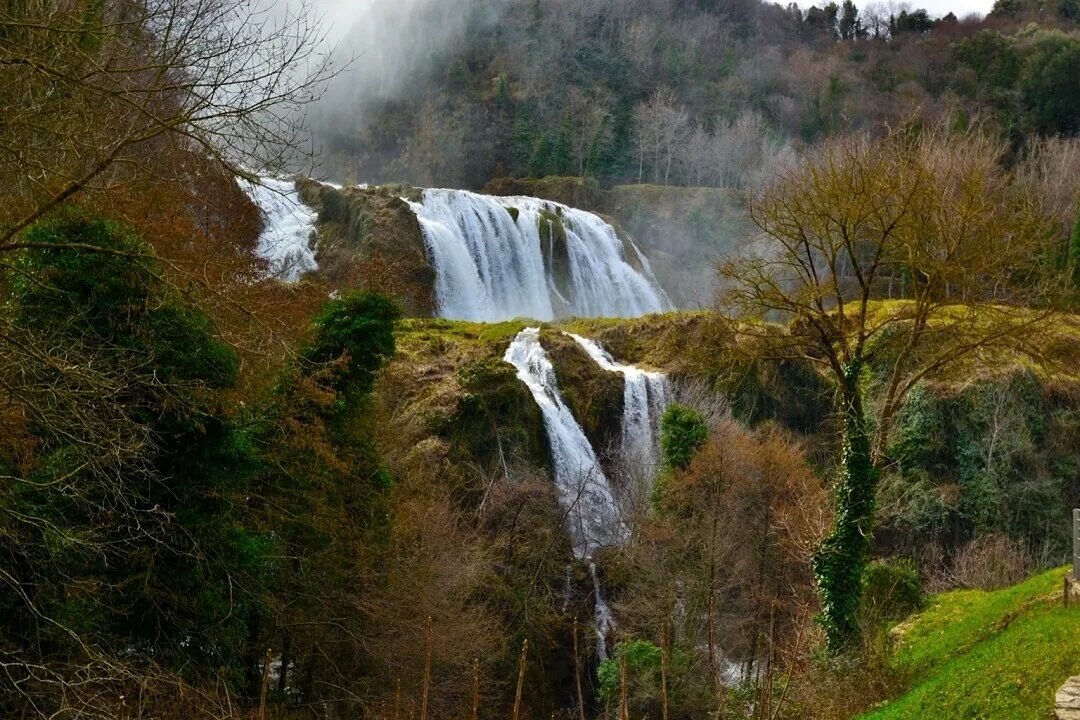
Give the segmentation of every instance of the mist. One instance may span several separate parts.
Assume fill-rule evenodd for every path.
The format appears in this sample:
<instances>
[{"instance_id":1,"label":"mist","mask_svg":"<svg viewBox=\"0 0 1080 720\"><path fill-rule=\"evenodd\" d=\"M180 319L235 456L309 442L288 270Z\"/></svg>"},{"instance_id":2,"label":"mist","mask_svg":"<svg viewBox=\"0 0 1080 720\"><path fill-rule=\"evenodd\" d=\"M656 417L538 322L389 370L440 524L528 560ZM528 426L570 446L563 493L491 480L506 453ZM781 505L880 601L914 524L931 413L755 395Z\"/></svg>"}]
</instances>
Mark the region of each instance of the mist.
<instances>
[{"instance_id":1,"label":"mist","mask_svg":"<svg viewBox=\"0 0 1080 720\"><path fill-rule=\"evenodd\" d=\"M363 133L372 111L397 101L421 98L433 75L445 68L447 59L477 30L488 28L500 20L509 0L344 0L312 0L312 8L322 18L327 46L340 73L328 84L320 99L307 109L317 149L336 146L340 138L355 138Z\"/></svg>"}]
</instances>

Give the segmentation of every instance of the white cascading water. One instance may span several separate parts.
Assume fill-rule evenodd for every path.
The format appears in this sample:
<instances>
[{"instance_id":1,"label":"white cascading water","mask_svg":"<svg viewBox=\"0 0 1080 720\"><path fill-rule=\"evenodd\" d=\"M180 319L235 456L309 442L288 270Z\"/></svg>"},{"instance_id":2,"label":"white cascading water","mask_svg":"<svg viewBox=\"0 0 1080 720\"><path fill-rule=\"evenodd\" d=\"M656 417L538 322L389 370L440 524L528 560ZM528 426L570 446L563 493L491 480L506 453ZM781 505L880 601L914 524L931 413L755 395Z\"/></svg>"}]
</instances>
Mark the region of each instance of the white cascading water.
<instances>
[{"instance_id":1,"label":"white cascading water","mask_svg":"<svg viewBox=\"0 0 1080 720\"><path fill-rule=\"evenodd\" d=\"M656 281L645 258L632 243L628 243L640 270L628 262L624 245L611 226L592 213L529 197L494 197L458 190L424 189L421 202L410 203L420 223L436 278L436 297L441 317L479 321L500 321L522 316L546 321L562 315L631 317L671 309L672 305ZM565 230L568 264L561 290L555 269L553 223L543 215L557 214ZM549 234L542 242L542 228ZM545 258L544 240L549 252Z\"/></svg>"},{"instance_id":2,"label":"white cascading water","mask_svg":"<svg viewBox=\"0 0 1080 720\"><path fill-rule=\"evenodd\" d=\"M623 415L620 460L624 469L631 475L647 483L651 483L659 468L659 433L660 419L668 403L668 380L663 373L645 371L635 366L619 363L596 341L571 333L566 333L578 343L601 368L608 371L621 373L624 378L624 411Z\"/></svg>"},{"instance_id":3,"label":"white cascading water","mask_svg":"<svg viewBox=\"0 0 1080 720\"><path fill-rule=\"evenodd\" d=\"M241 186L260 210L265 224L258 240L256 253L270 263L270 275L286 281L296 281L302 273L316 268L314 253L311 247L311 238L316 229L317 212L301 202L295 181L263 176L258 184L240 180Z\"/></svg>"},{"instance_id":4,"label":"white cascading water","mask_svg":"<svg viewBox=\"0 0 1080 720\"><path fill-rule=\"evenodd\" d=\"M615 629L616 625L613 614L605 599L595 563L590 560L588 564L593 584L595 604L595 611L594 628L597 640L597 656L600 663L608 659L607 644L607 638L610 632Z\"/></svg>"},{"instance_id":5,"label":"white cascading water","mask_svg":"<svg viewBox=\"0 0 1080 720\"><path fill-rule=\"evenodd\" d=\"M565 509L576 556L587 561L592 581L595 607L594 629L596 634L598 659L601 663L608 658L607 637L615 627L614 616L606 601L592 553L595 548L616 544L626 540L628 533L612 489L587 438L559 392L554 368L539 340L539 327L523 329L511 343L503 359L516 367L518 378L526 384L541 410L551 449L554 474L560 501ZM596 341L567 332L601 368L624 375L624 411L622 425L621 459L624 466L631 465L637 476L651 483L658 466L658 435L659 419L668 401L668 384L665 375L616 362ZM571 574L568 566L564 591L563 608L565 613L571 597Z\"/></svg>"},{"instance_id":6,"label":"white cascading water","mask_svg":"<svg viewBox=\"0 0 1080 720\"><path fill-rule=\"evenodd\" d=\"M627 532L611 487L587 438L558 390L554 368L539 340L539 327L530 327L521 331L507 348L504 359L517 369L517 377L528 387L542 414L551 450L554 477L560 500L567 514L567 520L576 557L589 559L596 548L618 544L626 539Z\"/></svg>"}]
</instances>

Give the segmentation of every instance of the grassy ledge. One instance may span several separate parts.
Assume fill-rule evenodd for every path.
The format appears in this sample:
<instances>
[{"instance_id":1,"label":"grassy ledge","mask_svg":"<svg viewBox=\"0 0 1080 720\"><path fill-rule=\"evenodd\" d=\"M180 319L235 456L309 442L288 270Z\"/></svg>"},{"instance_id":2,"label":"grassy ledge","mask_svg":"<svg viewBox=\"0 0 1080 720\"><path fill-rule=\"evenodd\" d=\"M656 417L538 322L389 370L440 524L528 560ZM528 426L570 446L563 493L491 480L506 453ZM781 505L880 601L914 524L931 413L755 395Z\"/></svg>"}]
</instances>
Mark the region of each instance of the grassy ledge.
<instances>
[{"instance_id":1,"label":"grassy ledge","mask_svg":"<svg viewBox=\"0 0 1080 720\"><path fill-rule=\"evenodd\" d=\"M894 661L898 669L910 673L915 684L907 693L864 716L864 720L889 720L905 718L1042 720L1052 716L1053 694L1066 678L1080 672L1080 606L1062 607L1064 567L1032 577L1023 583L993 592L967 590L944 593L935 598L930 607L896 629L899 645Z\"/></svg>"}]
</instances>

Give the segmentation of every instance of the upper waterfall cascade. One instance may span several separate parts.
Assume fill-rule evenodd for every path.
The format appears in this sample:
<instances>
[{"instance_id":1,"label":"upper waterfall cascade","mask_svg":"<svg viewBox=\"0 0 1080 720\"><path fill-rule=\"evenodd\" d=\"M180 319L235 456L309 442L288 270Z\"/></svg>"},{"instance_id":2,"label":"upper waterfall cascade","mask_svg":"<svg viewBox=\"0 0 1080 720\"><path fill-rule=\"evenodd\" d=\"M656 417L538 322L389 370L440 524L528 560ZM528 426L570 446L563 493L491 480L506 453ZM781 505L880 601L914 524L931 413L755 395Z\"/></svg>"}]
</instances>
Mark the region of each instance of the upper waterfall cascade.
<instances>
[{"instance_id":1,"label":"upper waterfall cascade","mask_svg":"<svg viewBox=\"0 0 1080 720\"><path fill-rule=\"evenodd\" d=\"M436 297L441 317L479 321L499 321L521 316L547 321L559 316L634 316L671 309L672 305L654 277L647 259L630 240L623 242L612 227L595 214L538 198L485 196L461 190L425 189L421 202L410 203L421 225L431 263L436 273Z\"/></svg>"},{"instance_id":2,"label":"upper waterfall cascade","mask_svg":"<svg viewBox=\"0 0 1080 720\"><path fill-rule=\"evenodd\" d=\"M317 212L302 202L295 181L269 177L264 177L257 183L240 180L241 186L260 210L264 220L263 229L258 239L256 253L270 263L270 275L286 280L296 280L303 272L315 269L316 263L310 240L316 229Z\"/></svg>"},{"instance_id":3,"label":"upper waterfall cascade","mask_svg":"<svg viewBox=\"0 0 1080 720\"><path fill-rule=\"evenodd\" d=\"M602 469L596 454L558 389L554 367L539 340L539 328L531 327L521 331L507 348L504 359L517 369L517 377L527 386L541 411L551 450L554 477L560 501L567 513L567 520L576 556L584 558L589 557L593 549L618 543L626 539L627 532L610 483Z\"/></svg>"}]
</instances>

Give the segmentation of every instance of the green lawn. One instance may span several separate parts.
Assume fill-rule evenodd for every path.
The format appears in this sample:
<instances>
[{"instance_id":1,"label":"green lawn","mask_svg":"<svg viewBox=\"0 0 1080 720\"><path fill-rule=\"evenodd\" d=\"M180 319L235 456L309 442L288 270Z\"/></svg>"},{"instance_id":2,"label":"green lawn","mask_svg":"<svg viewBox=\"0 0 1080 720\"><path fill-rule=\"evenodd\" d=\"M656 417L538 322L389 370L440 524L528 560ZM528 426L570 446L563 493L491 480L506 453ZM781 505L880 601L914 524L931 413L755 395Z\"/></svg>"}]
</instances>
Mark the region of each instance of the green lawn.
<instances>
[{"instance_id":1,"label":"green lawn","mask_svg":"<svg viewBox=\"0 0 1080 720\"><path fill-rule=\"evenodd\" d=\"M865 716L865 720L924 718L938 720L962 719L1045 720L1052 717L1053 693L1068 676L1080 674L1080 607L1062 607L1062 585L1065 569L1057 569L1034 577L1018 585L996 591L956 591L936 596L930 607L899 628L899 645L894 660L897 667L911 673L915 685L904 695Z\"/></svg>"}]
</instances>

